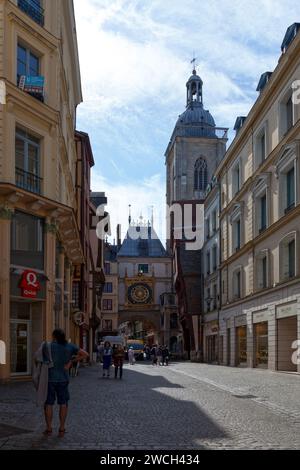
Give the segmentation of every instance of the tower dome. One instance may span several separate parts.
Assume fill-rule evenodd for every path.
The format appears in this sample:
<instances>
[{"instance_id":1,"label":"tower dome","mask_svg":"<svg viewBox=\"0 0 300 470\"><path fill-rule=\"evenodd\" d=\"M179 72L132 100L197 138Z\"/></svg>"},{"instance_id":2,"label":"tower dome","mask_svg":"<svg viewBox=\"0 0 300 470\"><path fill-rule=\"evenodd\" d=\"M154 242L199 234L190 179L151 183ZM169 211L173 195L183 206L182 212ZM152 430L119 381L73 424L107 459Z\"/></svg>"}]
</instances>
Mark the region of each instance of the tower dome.
<instances>
[{"instance_id":1,"label":"tower dome","mask_svg":"<svg viewBox=\"0 0 300 470\"><path fill-rule=\"evenodd\" d=\"M195 69L186 84L187 93L186 109L178 118L174 131L176 136L183 136L208 137L212 138L216 137L215 130L216 125L213 117L208 110L205 110L203 106L203 81L197 74Z\"/></svg>"}]
</instances>

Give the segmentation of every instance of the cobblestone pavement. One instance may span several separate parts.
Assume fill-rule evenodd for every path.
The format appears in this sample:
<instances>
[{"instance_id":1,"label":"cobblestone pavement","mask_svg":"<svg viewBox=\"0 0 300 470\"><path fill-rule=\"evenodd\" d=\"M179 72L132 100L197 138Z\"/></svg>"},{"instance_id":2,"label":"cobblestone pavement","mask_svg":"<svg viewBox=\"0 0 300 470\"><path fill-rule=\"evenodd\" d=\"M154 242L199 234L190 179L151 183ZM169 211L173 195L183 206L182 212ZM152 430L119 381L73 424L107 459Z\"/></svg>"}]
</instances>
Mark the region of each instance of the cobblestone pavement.
<instances>
[{"instance_id":1,"label":"cobblestone pavement","mask_svg":"<svg viewBox=\"0 0 300 470\"><path fill-rule=\"evenodd\" d=\"M0 386L0 449L194 449L300 449L300 376L259 370L231 368L190 363L174 363L167 367L155 367L144 363L125 367L123 380L101 379L99 366L80 368L80 375L71 381L70 389L71 393L70 412L67 424L68 432L64 438L41 436L44 426L42 412L34 403L35 396L32 384L28 382ZM56 418L55 431L59 427Z\"/></svg>"}]
</instances>

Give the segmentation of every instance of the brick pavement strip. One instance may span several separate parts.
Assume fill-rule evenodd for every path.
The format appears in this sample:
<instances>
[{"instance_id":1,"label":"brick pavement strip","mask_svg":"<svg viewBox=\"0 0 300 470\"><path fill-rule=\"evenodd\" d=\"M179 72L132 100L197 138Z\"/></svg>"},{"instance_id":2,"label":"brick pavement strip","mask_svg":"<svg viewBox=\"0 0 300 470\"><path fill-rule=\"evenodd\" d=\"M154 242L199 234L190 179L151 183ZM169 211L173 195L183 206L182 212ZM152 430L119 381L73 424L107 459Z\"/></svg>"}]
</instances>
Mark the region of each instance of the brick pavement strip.
<instances>
[{"instance_id":1,"label":"brick pavement strip","mask_svg":"<svg viewBox=\"0 0 300 470\"><path fill-rule=\"evenodd\" d=\"M36 407L32 383L15 383L0 386L0 449L96 449L100 450L115 449L183 450L194 449L300 449L300 377L296 375L282 374L246 369L238 369L185 362L173 364L168 367L153 367L147 364L137 364L133 366L126 366L124 380L101 379L99 366L82 368L78 377L72 379L70 387L71 394L70 411L67 423L67 433L64 439L59 439L55 434L49 438L42 437L44 426L42 410ZM57 410L55 410L55 431L58 427Z\"/></svg>"}]
</instances>

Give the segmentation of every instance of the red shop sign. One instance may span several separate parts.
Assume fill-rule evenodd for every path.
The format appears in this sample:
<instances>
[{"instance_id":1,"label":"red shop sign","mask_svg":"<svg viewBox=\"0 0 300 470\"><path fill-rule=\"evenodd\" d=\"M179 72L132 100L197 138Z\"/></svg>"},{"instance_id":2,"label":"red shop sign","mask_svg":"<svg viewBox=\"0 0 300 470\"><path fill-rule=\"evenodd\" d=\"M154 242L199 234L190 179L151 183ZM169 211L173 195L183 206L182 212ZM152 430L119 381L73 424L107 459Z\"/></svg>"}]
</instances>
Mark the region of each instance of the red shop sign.
<instances>
[{"instance_id":1,"label":"red shop sign","mask_svg":"<svg viewBox=\"0 0 300 470\"><path fill-rule=\"evenodd\" d=\"M35 298L37 297L37 293L40 289L40 283L39 283L37 274L33 271L31 270L27 270L23 272L21 280L19 287L21 288L22 293L22 297L29 298Z\"/></svg>"}]
</instances>

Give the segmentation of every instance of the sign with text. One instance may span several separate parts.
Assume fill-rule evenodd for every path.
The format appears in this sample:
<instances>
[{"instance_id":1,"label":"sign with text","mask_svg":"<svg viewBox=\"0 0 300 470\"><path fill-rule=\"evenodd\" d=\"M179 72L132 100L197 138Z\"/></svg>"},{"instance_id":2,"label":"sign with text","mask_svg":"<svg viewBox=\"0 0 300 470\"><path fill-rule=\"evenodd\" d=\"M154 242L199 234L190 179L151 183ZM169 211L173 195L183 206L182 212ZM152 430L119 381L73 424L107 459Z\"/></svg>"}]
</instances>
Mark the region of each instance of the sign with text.
<instances>
[{"instance_id":1,"label":"sign with text","mask_svg":"<svg viewBox=\"0 0 300 470\"><path fill-rule=\"evenodd\" d=\"M21 280L19 287L21 288L22 297L27 298L36 298L37 294L40 289L40 283L39 283L37 274L33 271L31 270L27 270L23 272Z\"/></svg>"}]
</instances>

